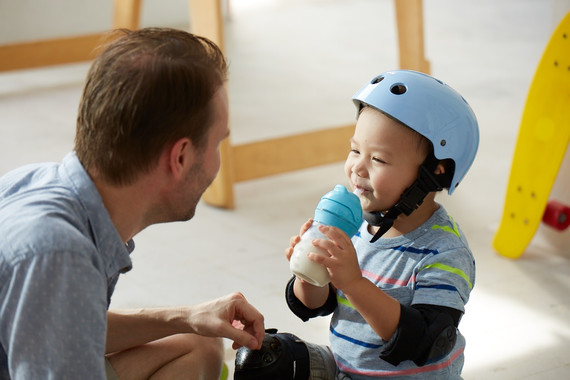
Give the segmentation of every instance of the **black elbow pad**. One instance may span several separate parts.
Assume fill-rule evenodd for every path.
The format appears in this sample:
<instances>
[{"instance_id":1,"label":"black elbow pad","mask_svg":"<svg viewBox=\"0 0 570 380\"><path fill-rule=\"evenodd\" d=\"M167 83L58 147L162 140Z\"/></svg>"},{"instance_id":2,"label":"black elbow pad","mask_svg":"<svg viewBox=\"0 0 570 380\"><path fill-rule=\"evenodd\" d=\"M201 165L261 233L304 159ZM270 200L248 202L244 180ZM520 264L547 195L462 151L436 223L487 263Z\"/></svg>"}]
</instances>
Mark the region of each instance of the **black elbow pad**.
<instances>
[{"instance_id":1,"label":"black elbow pad","mask_svg":"<svg viewBox=\"0 0 570 380\"><path fill-rule=\"evenodd\" d=\"M423 365L427 362L436 361L444 357L450 353L455 345L457 338L457 328L451 324L450 326L444 327L435 338L435 339L425 359L421 361L421 364L415 363L418 365Z\"/></svg>"},{"instance_id":2,"label":"black elbow pad","mask_svg":"<svg viewBox=\"0 0 570 380\"><path fill-rule=\"evenodd\" d=\"M401 313L399 325L393 337L386 345L379 357L395 366L405 360L412 360L417 366L422 366L429 362L435 361L449 354L455 345L457 337L457 326L462 313L458 310L441 306L429 305L415 305L410 307L401 305Z\"/></svg>"},{"instance_id":3,"label":"black elbow pad","mask_svg":"<svg viewBox=\"0 0 570 380\"><path fill-rule=\"evenodd\" d=\"M325 316L332 313L335 309L337 305L336 294L331 285L329 283L329 295L324 305L316 309L311 309L304 305L295 295L293 289L294 283L296 276L293 276L286 286L286 301L291 311L302 320L305 322L312 318L319 316Z\"/></svg>"}]
</instances>

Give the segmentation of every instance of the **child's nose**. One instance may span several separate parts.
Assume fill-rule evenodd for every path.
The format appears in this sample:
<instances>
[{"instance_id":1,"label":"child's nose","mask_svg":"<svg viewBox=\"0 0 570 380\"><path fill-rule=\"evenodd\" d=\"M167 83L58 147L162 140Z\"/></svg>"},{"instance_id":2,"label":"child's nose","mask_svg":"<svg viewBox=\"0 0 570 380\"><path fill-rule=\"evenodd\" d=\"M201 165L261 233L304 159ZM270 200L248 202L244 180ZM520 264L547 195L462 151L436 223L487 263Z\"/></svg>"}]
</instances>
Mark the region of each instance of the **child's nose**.
<instances>
[{"instance_id":1,"label":"child's nose","mask_svg":"<svg viewBox=\"0 0 570 380\"><path fill-rule=\"evenodd\" d=\"M355 160L352 170L353 173L360 177L367 177L367 173L366 166L363 159L359 158L360 159Z\"/></svg>"}]
</instances>

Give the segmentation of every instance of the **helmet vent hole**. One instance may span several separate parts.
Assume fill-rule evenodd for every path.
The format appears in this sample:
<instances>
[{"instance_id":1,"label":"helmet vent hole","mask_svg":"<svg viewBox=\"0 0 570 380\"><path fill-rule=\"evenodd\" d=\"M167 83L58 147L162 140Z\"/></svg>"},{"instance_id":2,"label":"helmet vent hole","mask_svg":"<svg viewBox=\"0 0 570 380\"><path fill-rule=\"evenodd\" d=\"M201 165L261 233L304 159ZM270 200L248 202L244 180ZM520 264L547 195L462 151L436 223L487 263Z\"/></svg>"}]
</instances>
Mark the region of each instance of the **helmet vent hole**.
<instances>
[{"instance_id":1,"label":"helmet vent hole","mask_svg":"<svg viewBox=\"0 0 570 380\"><path fill-rule=\"evenodd\" d=\"M407 88L402 84L394 84L390 89L391 92L396 95L400 95L404 94L407 90Z\"/></svg>"},{"instance_id":2,"label":"helmet vent hole","mask_svg":"<svg viewBox=\"0 0 570 380\"><path fill-rule=\"evenodd\" d=\"M440 144L442 147L446 145L446 139L445 141L444 139L440 141Z\"/></svg>"},{"instance_id":3,"label":"helmet vent hole","mask_svg":"<svg viewBox=\"0 0 570 380\"><path fill-rule=\"evenodd\" d=\"M383 76L379 76L375 78L371 81L371 84L376 84L382 81L384 78Z\"/></svg>"}]
</instances>

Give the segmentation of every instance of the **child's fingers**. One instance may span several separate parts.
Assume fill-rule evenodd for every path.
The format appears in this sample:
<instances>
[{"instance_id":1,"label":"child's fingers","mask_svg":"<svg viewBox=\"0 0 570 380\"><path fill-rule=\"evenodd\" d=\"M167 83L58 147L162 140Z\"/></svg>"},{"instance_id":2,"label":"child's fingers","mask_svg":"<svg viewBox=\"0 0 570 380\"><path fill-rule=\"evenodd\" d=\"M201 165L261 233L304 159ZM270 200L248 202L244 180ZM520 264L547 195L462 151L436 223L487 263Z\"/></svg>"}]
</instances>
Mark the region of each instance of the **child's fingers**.
<instances>
[{"instance_id":1,"label":"child's fingers","mask_svg":"<svg viewBox=\"0 0 570 380\"><path fill-rule=\"evenodd\" d=\"M300 240L300 236L292 236L289 241L290 247L291 248L293 248Z\"/></svg>"},{"instance_id":2,"label":"child's fingers","mask_svg":"<svg viewBox=\"0 0 570 380\"><path fill-rule=\"evenodd\" d=\"M293 248L287 248L285 251L285 257L286 257L289 262L290 260L293 252Z\"/></svg>"},{"instance_id":3,"label":"child's fingers","mask_svg":"<svg viewBox=\"0 0 570 380\"><path fill-rule=\"evenodd\" d=\"M352 244L350 237L343 231L337 228L330 226L319 226L319 230L332 241L340 248L344 248L350 244Z\"/></svg>"},{"instance_id":4,"label":"child's fingers","mask_svg":"<svg viewBox=\"0 0 570 380\"><path fill-rule=\"evenodd\" d=\"M300 233L299 235L301 236L302 235L310 228L313 222L313 220L312 218L305 222L301 228Z\"/></svg>"}]
</instances>

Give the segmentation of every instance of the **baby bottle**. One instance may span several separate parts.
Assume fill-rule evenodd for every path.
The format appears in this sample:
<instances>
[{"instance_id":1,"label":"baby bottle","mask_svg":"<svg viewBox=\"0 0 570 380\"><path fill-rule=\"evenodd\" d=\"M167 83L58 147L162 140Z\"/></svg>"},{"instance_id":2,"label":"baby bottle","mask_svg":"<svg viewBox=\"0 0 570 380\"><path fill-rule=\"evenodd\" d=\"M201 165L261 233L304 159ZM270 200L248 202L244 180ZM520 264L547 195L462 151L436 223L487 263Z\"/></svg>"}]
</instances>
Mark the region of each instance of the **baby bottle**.
<instances>
[{"instance_id":1,"label":"baby bottle","mask_svg":"<svg viewBox=\"0 0 570 380\"><path fill-rule=\"evenodd\" d=\"M323 196L315 209L312 226L302 235L299 243L295 245L290 261L290 270L298 277L314 285L321 287L327 285L330 281L329 275L327 269L323 266L310 260L307 256L308 252L313 252L328 256L327 252L312 244L312 239L326 239L328 238L317 229L320 224L333 226L342 230L351 238L358 230L362 222L362 211L359 198L355 194L349 193L343 185L336 185L334 189Z\"/></svg>"}]
</instances>

